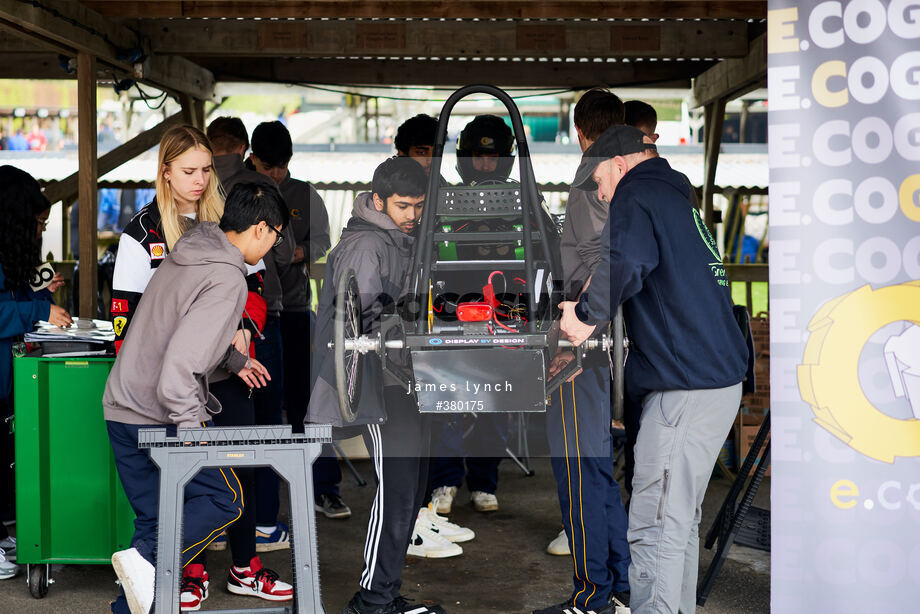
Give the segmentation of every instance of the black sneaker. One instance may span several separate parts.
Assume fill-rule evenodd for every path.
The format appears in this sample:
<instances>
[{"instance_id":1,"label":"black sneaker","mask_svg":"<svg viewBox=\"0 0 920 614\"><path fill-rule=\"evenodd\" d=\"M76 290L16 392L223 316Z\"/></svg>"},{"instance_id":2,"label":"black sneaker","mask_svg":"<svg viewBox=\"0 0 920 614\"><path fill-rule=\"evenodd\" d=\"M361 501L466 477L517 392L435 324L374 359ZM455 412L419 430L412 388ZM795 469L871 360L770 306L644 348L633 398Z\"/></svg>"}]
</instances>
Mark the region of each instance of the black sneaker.
<instances>
[{"instance_id":1,"label":"black sneaker","mask_svg":"<svg viewBox=\"0 0 920 614\"><path fill-rule=\"evenodd\" d=\"M441 607L437 605L427 605L410 603L410 600L402 596L398 597L389 603L384 605L374 606L366 606L357 593L344 608L341 614L446 614L446 611Z\"/></svg>"},{"instance_id":2,"label":"black sneaker","mask_svg":"<svg viewBox=\"0 0 920 614\"><path fill-rule=\"evenodd\" d=\"M575 606L571 600L557 605L550 606L539 610L534 610L532 614L617 614L617 605L612 600L606 605L599 609L588 609L583 606L579 607ZM627 608L624 612L628 612Z\"/></svg>"},{"instance_id":3,"label":"black sneaker","mask_svg":"<svg viewBox=\"0 0 920 614\"><path fill-rule=\"evenodd\" d=\"M315 510L324 514L327 518L338 519L342 519L350 517L352 513L350 509L344 502L340 496L336 494L320 494L315 497Z\"/></svg>"}]
</instances>

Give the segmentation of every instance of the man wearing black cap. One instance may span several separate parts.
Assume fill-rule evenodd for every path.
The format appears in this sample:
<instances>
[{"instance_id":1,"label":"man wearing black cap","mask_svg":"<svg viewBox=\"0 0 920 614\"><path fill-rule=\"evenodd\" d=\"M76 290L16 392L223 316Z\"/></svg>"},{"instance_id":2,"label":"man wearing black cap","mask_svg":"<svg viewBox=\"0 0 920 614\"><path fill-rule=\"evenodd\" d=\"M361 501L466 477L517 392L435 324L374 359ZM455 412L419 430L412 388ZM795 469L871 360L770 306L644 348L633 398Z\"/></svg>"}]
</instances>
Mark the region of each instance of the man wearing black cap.
<instances>
[{"instance_id":1,"label":"man wearing black cap","mask_svg":"<svg viewBox=\"0 0 920 614\"><path fill-rule=\"evenodd\" d=\"M562 329L576 345L589 337L598 322L608 320L621 303L631 344L626 365L626 390L642 407L641 425L635 450L636 464L629 518L631 611L635 614L695 611L701 505L712 468L740 404L741 383L746 371L747 347L733 316L729 287L717 245L689 199L689 184L663 160L642 132L631 126L615 126L605 131L585 153L585 160L576 176L575 186L596 191L600 201L611 201L603 257L579 302L562 302Z\"/></svg>"}]
</instances>

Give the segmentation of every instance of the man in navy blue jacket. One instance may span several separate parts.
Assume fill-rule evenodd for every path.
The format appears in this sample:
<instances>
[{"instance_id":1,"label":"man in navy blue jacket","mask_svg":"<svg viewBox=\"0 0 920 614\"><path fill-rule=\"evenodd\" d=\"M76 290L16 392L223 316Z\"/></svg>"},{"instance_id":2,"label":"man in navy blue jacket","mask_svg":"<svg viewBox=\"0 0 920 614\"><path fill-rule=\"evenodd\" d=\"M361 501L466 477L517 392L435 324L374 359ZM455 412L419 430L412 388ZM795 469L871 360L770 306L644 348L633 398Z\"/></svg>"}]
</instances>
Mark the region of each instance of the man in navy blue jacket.
<instances>
[{"instance_id":1,"label":"man in navy blue jacket","mask_svg":"<svg viewBox=\"0 0 920 614\"><path fill-rule=\"evenodd\" d=\"M631 344L626 365L626 388L642 405L641 426L635 450L636 463L629 517L631 611L635 614L695 612L701 505L715 460L740 404L741 381L746 373L747 349L741 332L733 317L729 286L716 244L690 200L687 181L658 155L654 145L636 127L615 125L603 133L586 153L575 181L576 188L596 190L599 200L610 201L610 212L603 234L603 257L579 302L563 302L562 330L578 345L590 336L598 322L609 320L621 303Z\"/></svg>"}]
</instances>

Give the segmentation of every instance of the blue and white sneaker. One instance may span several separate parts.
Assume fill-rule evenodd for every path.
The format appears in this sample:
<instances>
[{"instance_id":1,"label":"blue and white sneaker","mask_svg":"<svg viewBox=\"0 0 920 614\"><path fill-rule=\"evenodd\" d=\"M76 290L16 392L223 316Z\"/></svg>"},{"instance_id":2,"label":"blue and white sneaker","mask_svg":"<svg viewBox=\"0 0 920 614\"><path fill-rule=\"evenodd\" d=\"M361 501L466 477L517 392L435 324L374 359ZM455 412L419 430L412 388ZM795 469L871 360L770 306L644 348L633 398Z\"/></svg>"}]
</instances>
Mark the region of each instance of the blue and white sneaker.
<instances>
[{"instance_id":1,"label":"blue and white sneaker","mask_svg":"<svg viewBox=\"0 0 920 614\"><path fill-rule=\"evenodd\" d=\"M267 552L290 548L289 529L287 525L281 522L278 522L273 533L269 534L256 530L256 552Z\"/></svg>"}]
</instances>

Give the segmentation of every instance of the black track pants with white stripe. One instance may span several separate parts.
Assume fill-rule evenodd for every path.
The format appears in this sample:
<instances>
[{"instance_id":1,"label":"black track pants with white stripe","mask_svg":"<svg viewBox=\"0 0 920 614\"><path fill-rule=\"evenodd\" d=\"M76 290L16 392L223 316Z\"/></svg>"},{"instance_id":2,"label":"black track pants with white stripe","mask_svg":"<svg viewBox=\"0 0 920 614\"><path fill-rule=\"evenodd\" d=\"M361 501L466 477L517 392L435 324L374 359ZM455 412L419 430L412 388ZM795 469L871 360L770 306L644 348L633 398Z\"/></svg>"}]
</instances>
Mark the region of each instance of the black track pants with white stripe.
<instances>
[{"instance_id":1,"label":"black track pants with white stripe","mask_svg":"<svg viewBox=\"0 0 920 614\"><path fill-rule=\"evenodd\" d=\"M388 386L384 390L388 419L384 424L367 426L363 434L364 441L373 461L378 484L370 515L364 553L364 567L360 580L360 597L367 605L387 604L399 595L401 584L401 573L418 510L424 502L428 469L429 427L427 419L420 414L412 396L403 388Z\"/></svg>"}]
</instances>

